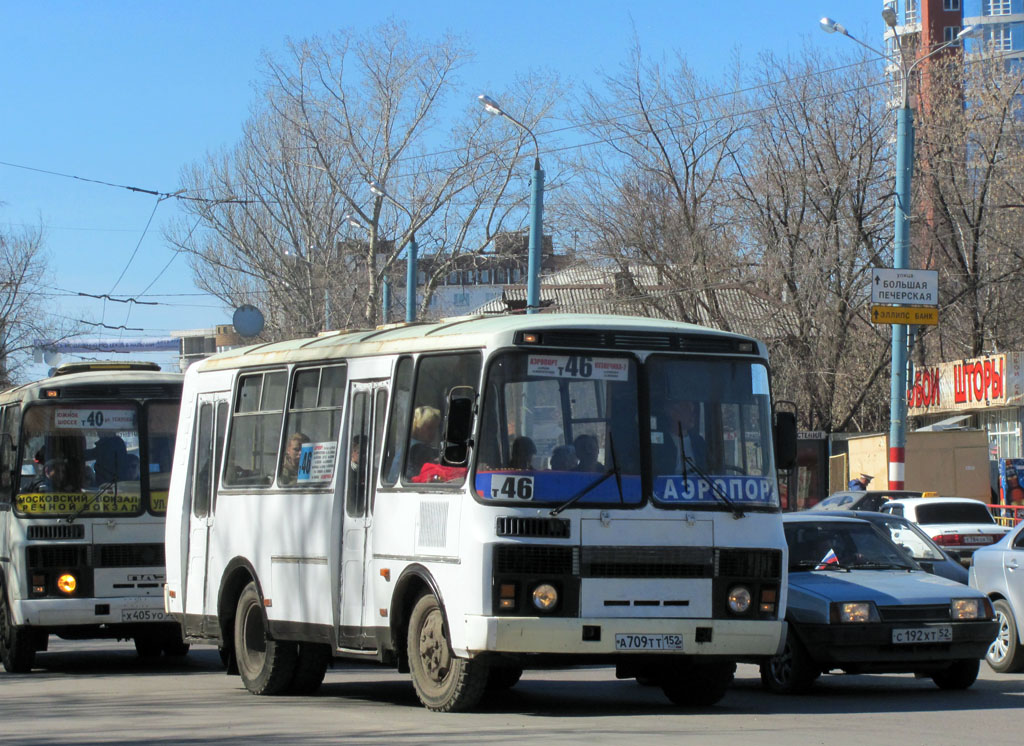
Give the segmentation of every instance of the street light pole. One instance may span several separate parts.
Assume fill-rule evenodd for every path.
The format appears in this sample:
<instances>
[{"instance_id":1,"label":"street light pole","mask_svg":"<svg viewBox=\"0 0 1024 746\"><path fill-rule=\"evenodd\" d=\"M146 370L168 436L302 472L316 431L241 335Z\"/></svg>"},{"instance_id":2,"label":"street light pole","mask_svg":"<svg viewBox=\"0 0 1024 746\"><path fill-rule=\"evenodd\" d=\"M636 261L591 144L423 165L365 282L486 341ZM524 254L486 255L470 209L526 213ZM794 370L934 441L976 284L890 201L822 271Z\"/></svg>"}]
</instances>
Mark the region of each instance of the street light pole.
<instances>
[{"instance_id":1,"label":"street light pole","mask_svg":"<svg viewBox=\"0 0 1024 746\"><path fill-rule=\"evenodd\" d=\"M531 182L530 227L528 252L527 313L537 313L540 309L540 270L542 258L543 224L543 205L544 173L541 167L539 155L539 146L536 136L530 128L504 111L497 102L488 96L482 94L477 97L481 104L489 113L504 117L530 135L535 144L535 159Z\"/></svg>"},{"instance_id":2,"label":"street light pole","mask_svg":"<svg viewBox=\"0 0 1024 746\"><path fill-rule=\"evenodd\" d=\"M914 160L914 128L913 113L909 101L909 76L918 64L966 37L976 34L980 29L974 26L966 26L955 37L907 65L904 55L900 35L896 30L897 18L891 7L882 11L883 20L893 31L897 46L901 106L897 112L893 269L909 269L909 236L911 201L911 183ZM888 489L893 490L904 489L907 404L907 325L893 323L891 349L889 458L888 469ZM820 20L820 27L827 33L838 32L885 60L890 59L887 55L854 37L839 23L826 17Z\"/></svg>"},{"instance_id":3,"label":"street light pole","mask_svg":"<svg viewBox=\"0 0 1024 746\"><path fill-rule=\"evenodd\" d=\"M407 249L406 319L406 323L413 323L416 319L416 292L418 276L417 264L418 258L418 247L413 230L410 234ZM406 214L413 223L413 217L407 208L396 200L375 180L367 184L371 192L377 196L390 201ZM385 324L387 313L390 308L390 291L385 277L385 296L386 300L385 313Z\"/></svg>"}]
</instances>

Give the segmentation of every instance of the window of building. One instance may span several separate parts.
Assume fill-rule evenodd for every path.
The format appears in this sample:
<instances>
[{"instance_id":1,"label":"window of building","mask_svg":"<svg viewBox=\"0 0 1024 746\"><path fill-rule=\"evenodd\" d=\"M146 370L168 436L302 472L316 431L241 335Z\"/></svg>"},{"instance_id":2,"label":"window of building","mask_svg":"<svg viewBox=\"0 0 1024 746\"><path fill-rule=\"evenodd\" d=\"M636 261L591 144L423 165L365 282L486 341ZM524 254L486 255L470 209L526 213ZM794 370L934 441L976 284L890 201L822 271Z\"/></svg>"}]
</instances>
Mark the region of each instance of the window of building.
<instances>
[{"instance_id":1,"label":"window of building","mask_svg":"<svg viewBox=\"0 0 1024 746\"><path fill-rule=\"evenodd\" d=\"M958 11L961 9L960 0L943 0L943 11Z\"/></svg>"},{"instance_id":2,"label":"window of building","mask_svg":"<svg viewBox=\"0 0 1024 746\"><path fill-rule=\"evenodd\" d=\"M1012 13L1011 6L1011 0L985 0L983 7L983 15L990 16L1008 15Z\"/></svg>"},{"instance_id":3,"label":"window of building","mask_svg":"<svg viewBox=\"0 0 1024 746\"><path fill-rule=\"evenodd\" d=\"M1000 24L991 26L985 30L985 39L991 52L1000 52L1011 51L1012 47L1012 37L1010 27Z\"/></svg>"},{"instance_id":4,"label":"window of building","mask_svg":"<svg viewBox=\"0 0 1024 746\"><path fill-rule=\"evenodd\" d=\"M944 42L954 42L961 29L961 26L948 26L944 28Z\"/></svg>"},{"instance_id":5,"label":"window of building","mask_svg":"<svg viewBox=\"0 0 1024 746\"><path fill-rule=\"evenodd\" d=\"M268 486L272 483L278 454L287 382L287 374L284 370L264 372L241 376L237 386L227 453L227 463L223 481L226 486Z\"/></svg>"},{"instance_id":6,"label":"window of building","mask_svg":"<svg viewBox=\"0 0 1024 746\"><path fill-rule=\"evenodd\" d=\"M907 0L904 15L904 21L906 25L912 25L918 22L918 5L917 0Z\"/></svg>"},{"instance_id":7,"label":"window of building","mask_svg":"<svg viewBox=\"0 0 1024 746\"><path fill-rule=\"evenodd\" d=\"M1017 409L1002 409L978 412L979 426L987 432L990 442L996 445L998 458L1021 458L1024 453L1022 453L1021 424Z\"/></svg>"}]
</instances>

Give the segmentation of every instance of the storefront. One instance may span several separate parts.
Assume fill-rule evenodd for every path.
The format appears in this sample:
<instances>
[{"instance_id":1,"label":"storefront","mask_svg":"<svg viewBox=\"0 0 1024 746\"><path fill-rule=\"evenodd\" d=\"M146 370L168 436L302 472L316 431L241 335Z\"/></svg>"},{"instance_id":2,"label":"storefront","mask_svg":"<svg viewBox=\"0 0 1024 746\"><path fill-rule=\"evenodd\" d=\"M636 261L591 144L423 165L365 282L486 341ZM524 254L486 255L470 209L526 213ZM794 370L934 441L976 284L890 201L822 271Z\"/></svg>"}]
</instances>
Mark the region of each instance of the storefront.
<instances>
[{"instance_id":1,"label":"storefront","mask_svg":"<svg viewBox=\"0 0 1024 746\"><path fill-rule=\"evenodd\" d=\"M914 372L912 385L908 389L908 413L913 428L969 427L984 430L988 436L994 486L1000 495L1006 494L1005 461L1024 458L1022 447L1022 416L1024 412L1024 352L1012 352L917 367Z\"/></svg>"}]
</instances>

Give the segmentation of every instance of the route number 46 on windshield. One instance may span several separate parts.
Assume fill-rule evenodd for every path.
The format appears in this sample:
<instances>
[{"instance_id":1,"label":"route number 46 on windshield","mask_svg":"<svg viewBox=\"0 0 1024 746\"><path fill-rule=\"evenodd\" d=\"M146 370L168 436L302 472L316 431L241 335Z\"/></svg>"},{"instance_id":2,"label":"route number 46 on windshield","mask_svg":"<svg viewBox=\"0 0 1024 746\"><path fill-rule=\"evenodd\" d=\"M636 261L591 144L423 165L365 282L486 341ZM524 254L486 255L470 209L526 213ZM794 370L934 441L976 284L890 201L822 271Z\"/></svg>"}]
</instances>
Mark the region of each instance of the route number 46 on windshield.
<instances>
[{"instance_id":1,"label":"route number 46 on windshield","mask_svg":"<svg viewBox=\"0 0 1024 746\"><path fill-rule=\"evenodd\" d=\"M622 358L598 357L567 355L531 354L528 360L528 374L532 376L617 381L627 381L629 377L629 362Z\"/></svg>"},{"instance_id":2,"label":"route number 46 on windshield","mask_svg":"<svg viewBox=\"0 0 1024 746\"><path fill-rule=\"evenodd\" d=\"M534 477L523 476L493 475L491 482L491 497L498 499L511 499L532 500L534 493Z\"/></svg>"}]
</instances>

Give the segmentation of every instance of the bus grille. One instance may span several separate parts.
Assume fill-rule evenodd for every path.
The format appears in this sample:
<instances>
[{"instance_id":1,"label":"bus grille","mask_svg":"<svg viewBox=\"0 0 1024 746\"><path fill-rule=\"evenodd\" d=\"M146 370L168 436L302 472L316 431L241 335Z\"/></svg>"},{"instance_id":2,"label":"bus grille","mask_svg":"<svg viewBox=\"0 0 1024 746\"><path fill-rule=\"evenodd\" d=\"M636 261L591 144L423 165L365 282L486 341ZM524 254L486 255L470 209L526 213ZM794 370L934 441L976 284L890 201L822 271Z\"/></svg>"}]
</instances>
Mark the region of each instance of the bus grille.
<instances>
[{"instance_id":1,"label":"bus grille","mask_svg":"<svg viewBox=\"0 0 1024 746\"><path fill-rule=\"evenodd\" d=\"M77 546L27 546L27 566L32 569L53 568L78 567L87 565L87 547L83 545Z\"/></svg>"},{"instance_id":2,"label":"bus grille","mask_svg":"<svg viewBox=\"0 0 1024 746\"><path fill-rule=\"evenodd\" d=\"M717 549L717 576L756 579L781 579L782 554L780 550L758 549L735 549Z\"/></svg>"},{"instance_id":3,"label":"bus grille","mask_svg":"<svg viewBox=\"0 0 1024 746\"><path fill-rule=\"evenodd\" d=\"M711 578L713 565L711 549L699 547L619 547L598 546L582 548L581 570L583 577L600 578Z\"/></svg>"},{"instance_id":4,"label":"bus grille","mask_svg":"<svg viewBox=\"0 0 1024 746\"><path fill-rule=\"evenodd\" d=\"M94 566L101 568L128 567L163 567L165 563L164 544L112 544L98 545L94 547L97 555Z\"/></svg>"},{"instance_id":5,"label":"bus grille","mask_svg":"<svg viewBox=\"0 0 1024 746\"><path fill-rule=\"evenodd\" d=\"M508 544L495 546L494 570L496 574L508 574L519 573L523 574L562 575L578 574L578 563L574 562L574 555L578 557L578 549L570 547L535 545L515 545Z\"/></svg>"},{"instance_id":6,"label":"bus grille","mask_svg":"<svg viewBox=\"0 0 1024 746\"><path fill-rule=\"evenodd\" d=\"M570 538L570 523L567 519L508 516L499 516L497 520L496 531L497 536L516 537L547 538Z\"/></svg>"},{"instance_id":7,"label":"bus grille","mask_svg":"<svg viewBox=\"0 0 1024 746\"><path fill-rule=\"evenodd\" d=\"M29 525L27 532L27 538L31 540L46 540L79 539L84 538L84 524L74 524L60 523L62 524L38 525Z\"/></svg>"}]
</instances>

